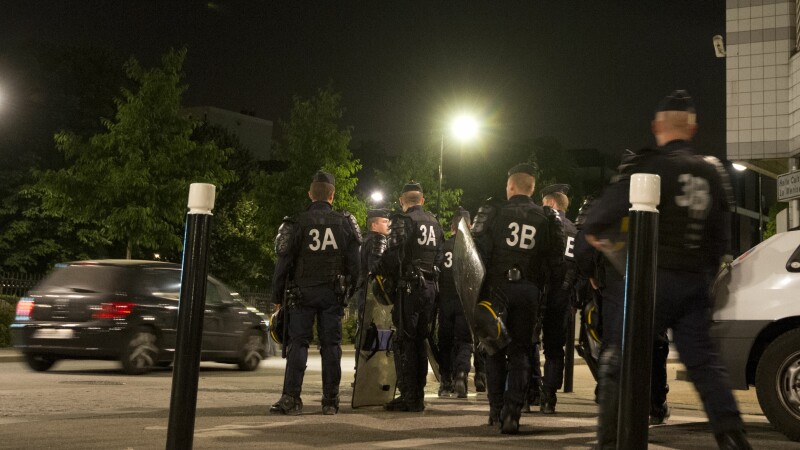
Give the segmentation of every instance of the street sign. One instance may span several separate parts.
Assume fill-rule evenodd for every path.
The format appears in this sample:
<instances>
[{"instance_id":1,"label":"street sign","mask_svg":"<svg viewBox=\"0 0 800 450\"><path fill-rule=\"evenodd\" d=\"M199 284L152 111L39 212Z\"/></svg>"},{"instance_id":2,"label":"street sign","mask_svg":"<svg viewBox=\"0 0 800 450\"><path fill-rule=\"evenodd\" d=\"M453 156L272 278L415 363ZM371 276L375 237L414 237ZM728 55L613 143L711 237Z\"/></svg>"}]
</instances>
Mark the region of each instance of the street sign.
<instances>
[{"instance_id":1,"label":"street sign","mask_svg":"<svg viewBox=\"0 0 800 450\"><path fill-rule=\"evenodd\" d=\"M778 201L787 201L796 198L800 198L800 171L796 171L780 175L777 179Z\"/></svg>"}]
</instances>

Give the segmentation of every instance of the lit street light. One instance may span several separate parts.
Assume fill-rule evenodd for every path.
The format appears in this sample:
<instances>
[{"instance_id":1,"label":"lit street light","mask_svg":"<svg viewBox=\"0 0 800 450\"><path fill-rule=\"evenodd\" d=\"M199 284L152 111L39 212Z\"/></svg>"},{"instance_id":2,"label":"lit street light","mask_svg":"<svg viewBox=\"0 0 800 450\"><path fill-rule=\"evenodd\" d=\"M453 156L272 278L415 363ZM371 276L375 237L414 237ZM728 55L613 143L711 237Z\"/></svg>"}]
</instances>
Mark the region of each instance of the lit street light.
<instances>
[{"instance_id":1,"label":"lit street light","mask_svg":"<svg viewBox=\"0 0 800 450\"><path fill-rule=\"evenodd\" d=\"M462 114L455 117L451 124L450 129L453 136L457 139L463 142L471 141L477 136L480 126L475 117L468 114ZM437 217L441 217L441 197L443 173L443 159L445 136L445 132L442 132L440 150L439 175L439 179L437 195Z\"/></svg>"},{"instance_id":2,"label":"lit street light","mask_svg":"<svg viewBox=\"0 0 800 450\"><path fill-rule=\"evenodd\" d=\"M370 197L374 204L378 204L383 201L384 197L382 192L378 191L376 191L372 193Z\"/></svg>"}]
</instances>

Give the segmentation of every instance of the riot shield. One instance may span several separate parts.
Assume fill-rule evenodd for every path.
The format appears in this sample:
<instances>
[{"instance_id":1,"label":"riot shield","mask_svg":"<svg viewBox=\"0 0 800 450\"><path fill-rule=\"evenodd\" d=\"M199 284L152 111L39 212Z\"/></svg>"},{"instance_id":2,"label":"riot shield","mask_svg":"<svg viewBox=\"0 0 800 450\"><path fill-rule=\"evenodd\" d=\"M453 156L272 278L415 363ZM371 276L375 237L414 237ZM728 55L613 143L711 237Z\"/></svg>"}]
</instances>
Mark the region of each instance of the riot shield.
<instances>
[{"instance_id":1,"label":"riot shield","mask_svg":"<svg viewBox=\"0 0 800 450\"><path fill-rule=\"evenodd\" d=\"M453 253L453 275L456 289L463 307L465 318L474 335L476 330L475 309L479 301L479 295L486 272L472 237L471 232L465 220L461 219L458 226L458 231L455 241Z\"/></svg>"},{"instance_id":2,"label":"riot shield","mask_svg":"<svg viewBox=\"0 0 800 450\"><path fill-rule=\"evenodd\" d=\"M437 381L442 382L442 373L439 369L439 344L435 338L436 322L438 322L439 314L438 307L433 310L433 319L431 322L431 332L425 340L425 350L428 354L428 364L430 364L433 375Z\"/></svg>"},{"instance_id":3,"label":"riot shield","mask_svg":"<svg viewBox=\"0 0 800 450\"><path fill-rule=\"evenodd\" d=\"M377 406L387 403L394 398L396 383L396 376L394 358L391 348L394 335L391 316L392 306L385 304L386 295L378 281L371 279L365 288L364 312L359 322L359 332L357 336L356 367L352 399L352 407Z\"/></svg>"}]
</instances>

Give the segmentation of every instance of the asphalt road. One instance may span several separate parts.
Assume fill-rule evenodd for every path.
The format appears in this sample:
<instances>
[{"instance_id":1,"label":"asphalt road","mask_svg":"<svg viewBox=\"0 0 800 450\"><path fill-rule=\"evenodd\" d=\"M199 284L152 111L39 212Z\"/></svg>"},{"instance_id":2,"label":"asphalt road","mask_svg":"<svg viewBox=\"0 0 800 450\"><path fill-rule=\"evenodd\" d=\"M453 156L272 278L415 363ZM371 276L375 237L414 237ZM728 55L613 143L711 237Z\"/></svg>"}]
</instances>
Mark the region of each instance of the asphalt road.
<instances>
[{"instance_id":1,"label":"asphalt road","mask_svg":"<svg viewBox=\"0 0 800 450\"><path fill-rule=\"evenodd\" d=\"M284 361L276 357L264 362L257 372L243 373L228 365L203 363L201 367L194 444L196 449L271 448L448 448L477 449L519 447L587 449L595 442L596 406L593 401L594 383L586 366L576 366L575 393L559 394L558 414L546 417L538 413L523 416L520 435L501 436L495 428L486 426L488 407L485 395L470 393L468 400L440 399L434 395L438 384L431 380L428 385L427 408L424 413L390 413L379 408L353 409L349 407L353 361L352 353L346 353L343 363L342 408L337 416L323 416L320 411L321 385L318 356L312 351L303 396L305 407L303 415L292 417L268 415L267 408L280 396ZM166 441L172 371L166 368L144 376L127 376L120 373L117 363L92 361L64 361L45 373L30 372L21 362L0 362L0 449L164 449ZM697 396L689 383L674 380L680 365L670 364L672 416L667 425L650 428L650 449L707 449L716 447ZM773 429L760 412L753 391L737 393L753 447L757 449L800 448L800 444L791 442Z\"/></svg>"}]
</instances>

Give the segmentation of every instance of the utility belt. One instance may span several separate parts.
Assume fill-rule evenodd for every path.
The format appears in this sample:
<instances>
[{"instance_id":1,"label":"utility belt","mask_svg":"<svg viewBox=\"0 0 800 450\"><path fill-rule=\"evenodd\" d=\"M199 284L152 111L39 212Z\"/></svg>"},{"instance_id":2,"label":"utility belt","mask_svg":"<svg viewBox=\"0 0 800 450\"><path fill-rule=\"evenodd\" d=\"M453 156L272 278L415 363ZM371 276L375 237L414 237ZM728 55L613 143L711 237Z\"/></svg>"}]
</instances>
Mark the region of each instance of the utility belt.
<instances>
[{"instance_id":1,"label":"utility belt","mask_svg":"<svg viewBox=\"0 0 800 450\"><path fill-rule=\"evenodd\" d=\"M398 287L409 293L416 288L423 288L426 282L432 282L436 284L436 289L438 293L438 283L439 269L433 266L433 270L429 270L418 267L413 267L406 271L399 281Z\"/></svg>"},{"instance_id":2,"label":"utility belt","mask_svg":"<svg viewBox=\"0 0 800 450\"><path fill-rule=\"evenodd\" d=\"M491 275L491 281L496 282L511 282L513 283L527 281L532 282L536 282L528 276L521 270L517 267L513 267L503 272L496 272Z\"/></svg>"},{"instance_id":3,"label":"utility belt","mask_svg":"<svg viewBox=\"0 0 800 450\"><path fill-rule=\"evenodd\" d=\"M333 281L328 281L310 285L302 286L304 288L313 288L322 287L332 289L337 297L344 304L349 296L349 277L344 275L337 275ZM301 288L293 281L287 288L285 292L285 301L284 305L289 307L299 305L303 298Z\"/></svg>"},{"instance_id":4,"label":"utility belt","mask_svg":"<svg viewBox=\"0 0 800 450\"><path fill-rule=\"evenodd\" d=\"M433 270L429 270L420 268L412 268L406 272L402 278L403 280L412 281L417 281L421 279L427 281L437 282L439 274L439 269L434 266Z\"/></svg>"}]
</instances>

